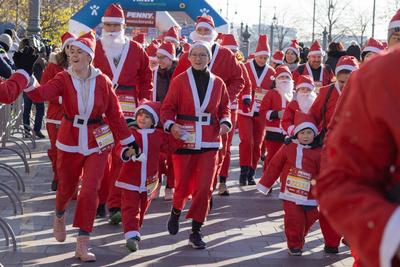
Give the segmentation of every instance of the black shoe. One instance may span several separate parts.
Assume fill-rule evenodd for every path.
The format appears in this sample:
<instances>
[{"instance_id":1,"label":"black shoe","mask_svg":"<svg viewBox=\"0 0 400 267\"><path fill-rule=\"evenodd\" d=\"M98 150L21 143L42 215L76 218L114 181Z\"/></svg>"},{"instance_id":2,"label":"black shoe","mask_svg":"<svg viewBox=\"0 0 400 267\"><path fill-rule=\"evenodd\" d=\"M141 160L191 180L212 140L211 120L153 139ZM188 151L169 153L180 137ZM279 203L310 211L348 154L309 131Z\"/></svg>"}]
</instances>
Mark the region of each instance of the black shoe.
<instances>
[{"instance_id":1,"label":"black shoe","mask_svg":"<svg viewBox=\"0 0 400 267\"><path fill-rule=\"evenodd\" d=\"M46 137L41 133L40 129L39 131L35 131L35 136L39 138L39 139L43 139Z\"/></svg>"},{"instance_id":2,"label":"black shoe","mask_svg":"<svg viewBox=\"0 0 400 267\"><path fill-rule=\"evenodd\" d=\"M239 167L241 168L239 180L239 185L242 186L246 186L247 184L247 179L249 168L250 167L244 166Z\"/></svg>"},{"instance_id":3,"label":"black shoe","mask_svg":"<svg viewBox=\"0 0 400 267\"><path fill-rule=\"evenodd\" d=\"M266 157L265 153L264 155L261 155L260 158L261 161L265 161Z\"/></svg>"},{"instance_id":4,"label":"black shoe","mask_svg":"<svg viewBox=\"0 0 400 267\"><path fill-rule=\"evenodd\" d=\"M96 214L96 218L105 218L106 216L106 209L105 204L99 204L99 206L97 208Z\"/></svg>"},{"instance_id":5,"label":"black shoe","mask_svg":"<svg viewBox=\"0 0 400 267\"><path fill-rule=\"evenodd\" d=\"M175 214L172 210L167 224L167 228L170 235L176 235L179 231L179 222L180 212L179 214Z\"/></svg>"},{"instance_id":6,"label":"black shoe","mask_svg":"<svg viewBox=\"0 0 400 267\"><path fill-rule=\"evenodd\" d=\"M255 174L255 170L251 168L250 168L248 173L247 180L247 184L250 185L256 185L255 178L254 180Z\"/></svg>"},{"instance_id":7,"label":"black shoe","mask_svg":"<svg viewBox=\"0 0 400 267\"><path fill-rule=\"evenodd\" d=\"M202 234L201 236L200 232L192 232L189 237L189 245L196 249L204 249L206 248L206 244L202 239Z\"/></svg>"},{"instance_id":8,"label":"black shoe","mask_svg":"<svg viewBox=\"0 0 400 267\"><path fill-rule=\"evenodd\" d=\"M302 254L302 250L298 248L289 248L288 253L289 255L294 256L301 256Z\"/></svg>"},{"instance_id":9,"label":"black shoe","mask_svg":"<svg viewBox=\"0 0 400 267\"><path fill-rule=\"evenodd\" d=\"M334 254L338 254L339 252L339 251L338 247L330 247L326 246L325 245L324 250L326 253Z\"/></svg>"},{"instance_id":10,"label":"black shoe","mask_svg":"<svg viewBox=\"0 0 400 267\"><path fill-rule=\"evenodd\" d=\"M53 180L51 184L51 190L53 191L57 191L58 186L58 182L55 180Z\"/></svg>"},{"instance_id":11,"label":"black shoe","mask_svg":"<svg viewBox=\"0 0 400 267\"><path fill-rule=\"evenodd\" d=\"M113 225L117 225L121 223L122 219L121 210L120 208L110 208L109 211L109 223Z\"/></svg>"}]
</instances>

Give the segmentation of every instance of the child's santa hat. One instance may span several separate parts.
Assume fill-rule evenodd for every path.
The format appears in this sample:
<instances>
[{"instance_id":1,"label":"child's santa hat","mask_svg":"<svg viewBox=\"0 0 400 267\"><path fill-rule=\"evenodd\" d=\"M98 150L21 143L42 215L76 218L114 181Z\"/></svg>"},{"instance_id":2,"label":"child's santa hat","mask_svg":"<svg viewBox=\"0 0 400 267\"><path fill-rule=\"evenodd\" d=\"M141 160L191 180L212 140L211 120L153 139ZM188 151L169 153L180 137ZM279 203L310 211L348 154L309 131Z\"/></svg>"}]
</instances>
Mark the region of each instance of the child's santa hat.
<instances>
[{"instance_id":1,"label":"child's santa hat","mask_svg":"<svg viewBox=\"0 0 400 267\"><path fill-rule=\"evenodd\" d=\"M270 56L270 48L268 43L268 39L267 35L260 35L259 37L257 46L256 51L254 54L255 58L257 56L265 55Z\"/></svg>"},{"instance_id":2,"label":"child's santa hat","mask_svg":"<svg viewBox=\"0 0 400 267\"><path fill-rule=\"evenodd\" d=\"M179 44L179 34L177 25L169 28L164 37L164 41L168 41L172 42L176 44Z\"/></svg>"},{"instance_id":3,"label":"child's santa hat","mask_svg":"<svg viewBox=\"0 0 400 267\"><path fill-rule=\"evenodd\" d=\"M191 53L192 49L199 47L201 47L205 48L209 57L210 60L212 57L212 52L210 44L206 42L202 41L198 41L192 44L191 45L189 50L189 54Z\"/></svg>"},{"instance_id":4,"label":"child's santa hat","mask_svg":"<svg viewBox=\"0 0 400 267\"><path fill-rule=\"evenodd\" d=\"M292 40L290 46L284 49L284 54L286 54L287 50L291 50L292 51L299 57L300 55L299 44L297 40Z\"/></svg>"},{"instance_id":5,"label":"child's santa hat","mask_svg":"<svg viewBox=\"0 0 400 267\"><path fill-rule=\"evenodd\" d=\"M96 45L95 35L93 31L91 31L86 33L70 43L71 46L75 46L78 47L90 55L93 61L94 56L94 53Z\"/></svg>"},{"instance_id":6,"label":"child's santa hat","mask_svg":"<svg viewBox=\"0 0 400 267\"><path fill-rule=\"evenodd\" d=\"M296 90L297 90L304 87L310 89L312 91L316 90L315 89L315 85L313 80L311 76L307 75L301 75L298 79L296 85Z\"/></svg>"},{"instance_id":7,"label":"child's santa hat","mask_svg":"<svg viewBox=\"0 0 400 267\"><path fill-rule=\"evenodd\" d=\"M400 8L392 18L388 26L388 40L389 40L392 34L400 31Z\"/></svg>"},{"instance_id":8,"label":"child's santa hat","mask_svg":"<svg viewBox=\"0 0 400 267\"><path fill-rule=\"evenodd\" d=\"M372 52L374 53L378 53L385 49L383 44L379 41L373 38L369 38L365 46L362 51L362 53Z\"/></svg>"},{"instance_id":9,"label":"child's santa hat","mask_svg":"<svg viewBox=\"0 0 400 267\"><path fill-rule=\"evenodd\" d=\"M319 42L317 41L318 40L314 41L310 47L309 53L308 54L309 56L318 55L322 56L323 55L323 51L321 46Z\"/></svg>"},{"instance_id":10,"label":"child's santa hat","mask_svg":"<svg viewBox=\"0 0 400 267\"><path fill-rule=\"evenodd\" d=\"M280 50L278 50L273 54L272 61L273 62L277 64L281 64L281 65L285 63L283 61L284 57L284 53Z\"/></svg>"},{"instance_id":11,"label":"child's santa hat","mask_svg":"<svg viewBox=\"0 0 400 267\"><path fill-rule=\"evenodd\" d=\"M106 10L102 18L102 22L105 23L121 24L125 24L125 16L123 10L119 4L111 4Z\"/></svg>"},{"instance_id":12,"label":"child's santa hat","mask_svg":"<svg viewBox=\"0 0 400 267\"><path fill-rule=\"evenodd\" d=\"M238 50L239 48L239 46L233 34L224 34L222 38L222 40L221 45L231 50Z\"/></svg>"},{"instance_id":13,"label":"child's santa hat","mask_svg":"<svg viewBox=\"0 0 400 267\"><path fill-rule=\"evenodd\" d=\"M292 78L292 74L289 68L285 65L280 65L282 66L277 67L275 71L276 71L274 75L275 79L281 76L286 76Z\"/></svg>"},{"instance_id":14,"label":"child's santa hat","mask_svg":"<svg viewBox=\"0 0 400 267\"><path fill-rule=\"evenodd\" d=\"M343 70L347 70L351 72L358 69L359 67L358 61L357 61L355 57L351 56L341 56L336 66L335 73L335 75L338 75L339 72Z\"/></svg>"},{"instance_id":15,"label":"child's santa hat","mask_svg":"<svg viewBox=\"0 0 400 267\"><path fill-rule=\"evenodd\" d=\"M66 46L73 42L77 37L73 34L67 31L67 32L64 33L61 37L62 45L61 49L64 50Z\"/></svg>"},{"instance_id":16,"label":"child's santa hat","mask_svg":"<svg viewBox=\"0 0 400 267\"><path fill-rule=\"evenodd\" d=\"M145 42L145 35L144 33L140 33L138 34L132 38L132 40L137 42L143 46Z\"/></svg>"},{"instance_id":17,"label":"child's santa hat","mask_svg":"<svg viewBox=\"0 0 400 267\"><path fill-rule=\"evenodd\" d=\"M295 136L301 131L308 128L312 130L314 132L315 136L318 134L318 131L315 120L314 121L313 117L308 114L306 114L302 112L296 112L295 115L294 121L295 127L293 131L293 135Z\"/></svg>"},{"instance_id":18,"label":"child's santa hat","mask_svg":"<svg viewBox=\"0 0 400 267\"><path fill-rule=\"evenodd\" d=\"M176 60L176 56L175 47L173 43L169 42L165 42L158 48L157 53L167 56L168 58L172 60Z\"/></svg>"},{"instance_id":19,"label":"child's santa hat","mask_svg":"<svg viewBox=\"0 0 400 267\"><path fill-rule=\"evenodd\" d=\"M159 102L150 101L145 99L143 99L139 104L138 108L137 106L135 113L136 115L136 117L140 110L144 110L148 112L152 117L153 121L153 125L156 126L159 122L159 116L161 107L161 103Z\"/></svg>"},{"instance_id":20,"label":"child's santa hat","mask_svg":"<svg viewBox=\"0 0 400 267\"><path fill-rule=\"evenodd\" d=\"M146 48L146 52L150 60L153 61L157 60L157 56L156 53L157 55L158 46L153 43L152 43Z\"/></svg>"}]
</instances>

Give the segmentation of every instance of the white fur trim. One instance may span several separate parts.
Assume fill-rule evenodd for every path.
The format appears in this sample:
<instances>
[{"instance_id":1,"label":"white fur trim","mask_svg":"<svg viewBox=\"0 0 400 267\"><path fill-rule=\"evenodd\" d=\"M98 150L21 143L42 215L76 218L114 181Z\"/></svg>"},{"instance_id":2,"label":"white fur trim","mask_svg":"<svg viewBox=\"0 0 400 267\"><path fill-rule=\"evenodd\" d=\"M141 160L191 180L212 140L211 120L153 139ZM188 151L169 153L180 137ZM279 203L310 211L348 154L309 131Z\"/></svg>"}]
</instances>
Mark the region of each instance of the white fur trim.
<instances>
[{"instance_id":1,"label":"white fur trim","mask_svg":"<svg viewBox=\"0 0 400 267\"><path fill-rule=\"evenodd\" d=\"M310 51L308 54L308 56L319 55L323 56L321 55L323 55L323 51L321 50L317 50L319 51Z\"/></svg>"},{"instance_id":2,"label":"white fur trim","mask_svg":"<svg viewBox=\"0 0 400 267\"><path fill-rule=\"evenodd\" d=\"M293 131L293 135L295 135L302 130L307 128L311 128L314 132L316 136L318 134L318 130L316 126L314 126L316 125L310 122L304 122L300 124L295 127Z\"/></svg>"},{"instance_id":3,"label":"white fur trim","mask_svg":"<svg viewBox=\"0 0 400 267\"><path fill-rule=\"evenodd\" d=\"M222 143L220 142L201 142L201 148L222 148Z\"/></svg>"},{"instance_id":4,"label":"white fur trim","mask_svg":"<svg viewBox=\"0 0 400 267\"><path fill-rule=\"evenodd\" d=\"M93 60L94 56L94 51L90 48L81 42L79 41L74 40L76 41L71 42L71 44L69 45L75 46L81 49L90 55Z\"/></svg>"},{"instance_id":5,"label":"white fur trim","mask_svg":"<svg viewBox=\"0 0 400 267\"><path fill-rule=\"evenodd\" d=\"M131 43L127 42L124 45L124 46L121 53L121 57L118 63L118 66L115 66L113 59L105 52L105 55L107 59L113 75L112 81L114 85L118 84L119 78L126 60L128 52L129 52L130 44Z\"/></svg>"},{"instance_id":6,"label":"white fur trim","mask_svg":"<svg viewBox=\"0 0 400 267\"><path fill-rule=\"evenodd\" d=\"M61 150L66 152L77 153L87 156L94 153L99 153L99 151L100 151L98 147L92 148L93 149L84 150L79 146L71 146L63 144L57 140L56 143L56 147Z\"/></svg>"},{"instance_id":7,"label":"white fur trim","mask_svg":"<svg viewBox=\"0 0 400 267\"><path fill-rule=\"evenodd\" d=\"M315 79L317 78L313 76L313 72L312 72L310 64L309 66L309 61L308 63L307 61L305 65L309 76L311 76L313 78L314 82L317 82L318 81L322 83L323 81L324 70L321 64L321 68L320 75L319 79Z\"/></svg>"},{"instance_id":8,"label":"white fur trim","mask_svg":"<svg viewBox=\"0 0 400 267\"><path fill-rule=\"evenodd\" d=\"M348 70L352 72L357 69L357 68L351 65L339 65L341 66L337 66L335 70L335 75L339 74L337 73L343 70Z\"/></svg>"},{"instance_id":9,"label":"white fur trim","mask_svg":"<svg viewBox=\"0 0 400 267\"><path fill-rule=\"evenodd\" d=\"M293 131L295 127L294 125L290 125L288 128L288 134L291 136L293 136Z\"/></svg>"},{"instance_id":10,"label":"white fur trim","mask_svg":"<svg viewBox=\"0 0 400 267\"><path fill-rule=\"evenodd\" d=\"M251 95L242 95L242 99L250 99L251 101Z\"/></svg>"},{"instance_id":11,"label":"white fur trim","mask_svg":"<svg viewBox=\"0 0 400 267\"><path fill-rule=\"evenodd\" d=\"M126 145L130 143L135 141L135 139L133 135L130 135L130 136L124 139L120 140L120 144L122 145Z\"/></svg>"},{"instance_id":12,"label":"white fur trim","mask_svg":"<svg viewBox=\"0 0 400 267\"><path fill-rule=\"evenodd\" d=\"M301 200L286 194L284 192L280 192L278 197L281 199L293 202L297 205L314 206L318 206L318 205L317 201L313 199Z\"/></svg>"},{"instance_id":13,"label":"white fur trim","mask_svg":"<svg viewBox=\"0 0 400 267\"><path fill-rule=\"evenodd\" d=\"M155 122L155 125L157 125L159 121L159 117L157 113L156 113L152 107L146 104L141 104L143 105L139 105L136 109L136 113L141 109L143 109L147 111L151 114L152 114L153 117Z\"/></svg>"},{"instance_id":14,"label":"white fur trim","mask_svg":"<svg viewBox=\"0 0 400 267\"><path fill-rule=\"evenodd\" d=\"M395 20L397 21L391 21L389 24L388 29L396 28L400 28L400 20Z\"/></svg>"},{"instance_id":15,"label":"white fur trim","mask_svg":"<svg viewBox=\"0 0 400 267\"><path fill-rule=\"evenodd\" d=\"M124 18L116 17L102 17L101 21L103 22L101 23L110 23L125 24L125 20Z\"/></svg>"},{"instance_id":16,"label":"white fur trim","mask_svg":"<svg viewBox=\"0 0 400 267\"><path fill-rule=\"evenodd\" d=\"M231 130L232 126L232 123L230 119L228 118L223 118L220 120L220 124L222 124L224 122L228 122L230 125L229 129Z\"/></svg>"},{"instance_id":17,"label":"white fur trim","mask_svg":"<svg viewBox=\"0 0 400 267\"><path fill-rule=\"evenodd\" d=\"M23 91L27 93L28 92L32 91L37 88L36 87L40 86L39 82L37 80L34 76L32 76L29 81L28 85L26 86L28 87L23 90Z\"/></svg>"},{"instance_id":18,"label":"white fur trim","mask_svg":"<svg viewBox=\"0 0 400 267\"><path fill-rule=\"evenodd\" d=\"M140 238L140 233L137 231L128 231L130 232L126 232L124 235L125 239L127 240L131 238L138 237Z\"/></svg>"},{"instance_id":19,"label":"white fur trim","mask_svg":"<svg viewBox=\"0 0 400 267\"><path fill-rule=\"evenodd\" d=\"M59 125L61 124L61 120L57 120L49 119L46 118L46 123L54 124Z\"/></svg>"},{"instance_id":20,"label":"white fur trim","mask_svg":"<svg viewBox=\"0 0 400 267\"><path fill-rule=\"evenodd\" d=\"M129 159L125 159L123 156L126 151L130 149L127 147L126 147L122 149L120 155L120 159L124 162L128 162L131 160Z\"/></svg>"},{"instance_id":21,"label":"white fur trim","mask_svg":"<svg viewBox=\"0 0 400 267\"><path fill-rule=\"evenodd\" d=\"M291 79L292 81L292 77L291 74L286 72L283 72L279 74L276 78L280 77L285 76Z\"/></svg>"},{"instance_id":22,"label":"white fur trim","mask_svg":"<svg viewBox=\"0 0 400 267\"><path fill-rule=\"evenodd\" d=\"M256 188L258 191L266 195L267 195L270 189L270 188L265 187L265 186L259 183L257 183Z\"/></svg>"},{"instance_id":23,"label":"white fur trim","mask_svg":"<svg viewBox=\"0 0 400 267\"><path fill-rule=\"evenodd\" d=\"M287 51L287 50L291 50L298 56L300 56L300 51L299 50L294 48L290 46L286 48L285 48L283 52L284 52L285 56Z\"/></svg>"},{"instance_id":24,"label":"white fur trim","mask_svg":"<svg viewBox=\"0 0 400 267\"><path fill-rule=\"evenodd\" d=\"M263 51L255 52L254 55L254 57L263 55L267 55L269 58L270 54L270 51L265 50Z\"/></svg>"},{"instance_id":25,"label":"white fur trim","mask_svg":"<svg viewBox=\"0 0 400 267\"><path fill-rule=\"evenodd\" d=\"M160 49L157 50L157 54L158 53L162 54L166 56L171 60L176 60L176 57L175 57L167 51L163 49L158 48Z\"/></svg>"},{"instance_id":26,"label":"white fur trim","mask_svg":"<svg viewBox=\"0 0 400 267\"><path fill-rule=\"evenodd\" d=\"M166 36L165 38L164 36L164 41L169 41L174 42L178 44L180 43L178 39L175 38L170 36Z\"/></svg>"},{"instance_id":27,"label":"white fur trim","mask_svg":"<svg viewBox=\"0 0 400 267\"><path fill-rule=\"evenodd\" d=\"M269 112L268 110L266 114L266 118L268 121L272 121L271 117L273 110L269 110Z\"/></svg>"},{"instance_id":28,"label":"white fur trim","mask_svg":"<svg viewBox=\"0 0 400 267\"><path fill-rule=\"evenodd\" d=\"M21 74L26 78L27 82L27 86L30 81L31 77L24 69L18 69L14 72L17 73Z\"/></svg>"},{"instance_id":29,"label":"white fur trim","mask_svg":"<svg viewBox=\"0 0 400 267\"><path fill-rule=\"evenodd\" d=\"M307 83L301 83L296 86L296 90L303 87L307 88L313 91L315 90L315 86L311 85L313 84Z\"/></svg>"},{"instance_id":30,"label":"white fur trim","mask_svg":"<svg viewBox=\"0 0 400 267\"><path fill-rule=\"evenodd\" d=\"M75 42L75 38L71 37L67 39L66 39L64 43L62 45L61 49L64 50L66 46L73 42L74 40Z\"/></svg>"},{"instance_id":31,"label":"white fur trim","mask_svg":"<svg viewBox=\"0 0 400 267\"><path fill-rule=\"evenodd\" d=\"M196 28L197 29L199 27L204 27L212 31L215 31L215 28L211 25L209 23L203 22L199 22L201 23L197 23Z\"/></svg>"},{"instance_id":32,"label":"white fur trim","mask_svg":"<svg viewBox=\"0 0 400 267\"><path fill-rule=\"evenodd\" d=\"M376 47L370 46L368 46L364 48L362 52L369 52L378 53L382 51L382 50Z\"/></svg>"},{"instance_id":33,"label":"white fur trim","mask_svg":"<svg viewBox=\"0 0 400 267\"><path fill-rule=\"evenodd\" d=\"M381 241L379 248L379 252L380 266L383 267L388 267L392 266L391 262L397 251L399 249L400 243L399 227L400 223L400 207L397 207L395 211L394 211L386 224Z\"/></svg>"},{"instance_id":34,"label":"white fur trim","mask_svg":"<svg viewBox=\"0 0 400 267\"><path fill-rule=\"evenodd\" d=\"M212 53L212 50L210 50L211 54L211 60L209 66L210 71L212 71L212 69L213 67L217 56L220 48L220 45L217 43L216 43L214 51L214 53Z\"/></svg>"},{"instance_id":35,"label":"white fur trim","mask_svg":"<svg viewBox=\"0 0 400 267\"><path fill-rule=\"evenodd\" d=\"M277 127L272 127L266 126L265 129L266 131L278 133L283 133L283 130L281 128Z\"/></svg>"},{"instance_id":36,"label":"white fur trim","mask_svg":"<svg viewBox=\"0 0 400 267\"><path fill-rule=\"evenodd\" d=\"M276 63L277 64L282 64L283 66L284 62L281 60L277 60L273 58L272 57L272 62Z\"/></svg>"},{"instance_id":37,"label":"white fur trim","mask_svg":"<svg viewBox=\"0 0 400 267\"><path fill-rule=\"evenodd\" d=\"M132 191L137 191L141 193L143 192L147 192L147 188L145 187L141 187L126 183L118 181L116 181L115 184L115 186L121 188Z\"/></svg>"},{"instance_id":38,"label":"white fur trim","mask_svg":"<svg viewBox=\"0 0 400 267\"><path fill-rule=\"evenodd\" d=\"M240 48L238 46L234 45L224 45L224 47L229 49L232 50L237 50Z\"/></svg>"},{"instance_id":39,"label":"white fur trim","mask_svg":"<svg viewBox=\"0 0 400 267\"><path fill-rule=\"evenodd\" d=\"M265 66L262 73L261 74L259 78L258 76L254 66L255 62L254 60L251 62L247 64L249 64L252 71L253 77L256 82L256 86L259 87L261 87L261 85L269 69L269 65L267 63Z\"/></svg>"},{"instance_id":40,"label":"white fur trim","mask_svg":"<svg viewBox=\"0 0 400 267\"><path fill-rule=\"evenodd\" d=\"M303 146L299 144L298 144L296 148L296 160L295 164L296 168L301 169L302 169L303 152Z\"/></svg>"},{"instance_id":41,"label":"white fur trim","mask_svg":"<svg viewBox=\"0 0 400 267\"><path fill-rule=\"evenodd\" d=\"M164 130L167 131L171 125L175 123L175 121L169 120L167 120L164 124Z\"/></svg>"}]
</instances>

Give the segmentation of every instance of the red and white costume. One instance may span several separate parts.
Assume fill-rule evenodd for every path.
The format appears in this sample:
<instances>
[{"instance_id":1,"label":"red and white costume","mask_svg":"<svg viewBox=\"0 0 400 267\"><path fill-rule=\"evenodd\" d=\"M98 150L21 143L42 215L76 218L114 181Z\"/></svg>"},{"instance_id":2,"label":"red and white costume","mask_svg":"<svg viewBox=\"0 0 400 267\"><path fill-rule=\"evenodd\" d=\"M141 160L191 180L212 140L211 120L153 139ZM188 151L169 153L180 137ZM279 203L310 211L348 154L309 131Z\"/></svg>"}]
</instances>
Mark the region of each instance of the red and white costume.
<instances>
[{"instance_id":1,"label":"red and white costume","mask_svg":"<svg viewBox=\"0 0 400 267\"><path fill-rule=\"evenodd\" d=\"M118 104L118 100L113 89L112 84L108 77L95 68L91 67L91 76L84 81L75 76L72 71L64 71L58 74L44 85L31 89L24 90L33 101L48 101L60 96L64 97L62 107L66 116L62 119L56 144L58 149L57 172L59 179L59 184L56 197L56 211L64 211L73 195L78 184L79 178L83 172L82 185L77 203L73 226L88 232L92 231L97 205L97 191L101 182L106 164L108 153L101 153L93 132L103 124L102 115L105 114L109 118L108 123L115 140L120 140L121 145L127 145L135 140L130 133ZM93 57L95 46L94 34L90 32L82 36L70 44L79 47Z\"/></svg>"},{"instance_id":2,"label":"red and white costume","mask_svg":"<svg viewBox=\"0 0 400 267\"><path fill-rule=\"evenodd\" d=\"M5 81L1 81L0 84L0 103L9 104L10 104L15 101L23 90L23 89L27 87L30 81L30 77L28 73L25 71L21 69L19 69L9 78Z\"/></svg>"},{"instance_id":3,"label":"red and white costume","mask_svg":"<svg viewBox=\"0 0 400 267\"><path fill-rule=\"evenodd\" d=\"M310 146L299 144L297 140L291 144L282 146L272 159L267 169L265 170L261 179L257 185L257 189L263 193L267 194L279 176L281 183L279 198L283 200L283 206L285 214L284 224L288 247L291 248L303 248L306 235L313 224L318 218L317 203L312 192L312 179L315 179L319 173L321 148L311 148ZM296 133L306 128L310 128L317 134L317 128L310 118L307 118L306 114L303 114L297 118L295 132ZM304 209L303 206L310 206L315 208Z\"/></svg>"},{"instance_id":4,"label":"red and white costume","mask_svg":"<svg viewBox=\"0 0 400 267\"><path fill-rule=\"evenodd\" d=\"M187 71L173 79L166 97L162 105L161 112L161 121L164 125L164 129L169 129L173 123L178 123L187 129L187 136L186 141L174 139L174 147L178 148L178 151L183 149L187 152L184 154L174 154L172 157L175 175L175 191L173 201L173 207L178 210L182 210L190 194L192 194L192 202L186 217L201 223L204 222L209 210L209 203L212 193L212 186L216 173L216 168L218 149L222 147L221 138L219 134L220 124L226 122L230 123L229 97L223 80L211 73L205 95L201 104L198 91L191 67Z\"/></svg>"}]
</instances>

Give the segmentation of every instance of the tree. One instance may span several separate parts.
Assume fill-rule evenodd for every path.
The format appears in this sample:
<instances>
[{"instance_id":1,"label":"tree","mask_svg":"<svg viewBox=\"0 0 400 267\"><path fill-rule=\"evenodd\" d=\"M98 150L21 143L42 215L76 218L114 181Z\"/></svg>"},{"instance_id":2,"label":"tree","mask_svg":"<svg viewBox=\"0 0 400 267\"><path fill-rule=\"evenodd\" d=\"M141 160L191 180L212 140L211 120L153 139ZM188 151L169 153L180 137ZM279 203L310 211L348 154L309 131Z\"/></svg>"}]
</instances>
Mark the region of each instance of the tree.
<instances>
[{"instance_id":1,"label":"tree","mask_svg":"<svg viewBox=\"0 0 400 267\"><path fill-rule=\"evenodd\" d=\"M349 5L349 2L346 2L338 0L326 0L323 6L319 6L319 10L318 14L320 14L316 21L321 27L321 31L326 27L327 32L328 42L332 42L335 38L336 39L345 34L347 26L345 28L342 24L344 13Z\"/></svg>"},{"instance_id":2,"label":"tree","mask_svg":"<svg viewBox=\"0 0 400 267\"><path fill-rule=\"evenodd\" d=\"M353 25L349 27L348 28L349 32L350 32L360 45L363 45L365 40L364 37L366 37L365 34L368 26L371 20L371 17L369 13L365 12L360 12L354 19L354 21L349 25Z\"/></svg>"}]
</instances>

